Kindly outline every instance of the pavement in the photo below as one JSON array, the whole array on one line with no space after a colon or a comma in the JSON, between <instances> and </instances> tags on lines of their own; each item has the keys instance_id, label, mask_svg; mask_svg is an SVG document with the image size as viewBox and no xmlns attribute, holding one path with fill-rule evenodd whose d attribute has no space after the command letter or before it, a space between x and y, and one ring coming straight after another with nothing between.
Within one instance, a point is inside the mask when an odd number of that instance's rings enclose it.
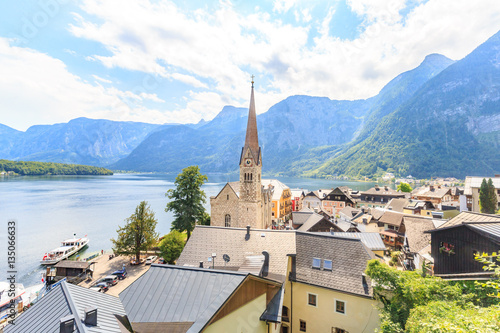
<instances>
[{"instance_id":1,"label":"pavement","mask_svg":"<svg viewBox=\"0 0 500 333\"><path fill-rule=\"evenodd\" d=\"M125 279L121 280L114 286L110 287L106 293L114 296L118 296L120 292L127 288L131 284L149 269L152 266L143 264L137 265L129 265L130 257L126 256L119 256L109 259L108 253L91 261L96 262L94 266L93 280L89 281L85 280L78 285L89 288L99 279L111 274L113 272L122 269L124 264L127 272L127 276Z\"/></svg>"}]
</instances>

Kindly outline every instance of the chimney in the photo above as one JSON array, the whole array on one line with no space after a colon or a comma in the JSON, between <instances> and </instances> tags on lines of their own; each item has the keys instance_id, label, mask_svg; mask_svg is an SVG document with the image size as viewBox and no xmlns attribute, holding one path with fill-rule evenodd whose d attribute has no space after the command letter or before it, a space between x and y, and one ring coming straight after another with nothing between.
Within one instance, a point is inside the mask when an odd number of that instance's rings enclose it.
<instances>
[{"instance_id":1,"label":"chimney","mask_svg":"<svg viewBox=\"0 0 500 333\"><path fill-rule=\"evenodd\" d=\"M262 277L266 277L268 276L269 268L269 254L267 251L263 251L262 254L263 254L265 258L264 262L260 276Z\"/></svg>"},{"instance_id":2,"label":"chimney","mask_svg":"<svg viewBox=\"0 0 500 333\"><path fill-rule=\"evenodd\" d=\"M73 315L69 315L62 318L60 318L60 333L70 333L74 332L75 320L74 316Z\"/></svg>"},{"instance_id":3,"label":"chimney","mask_svg":"<svg viewBox=\"0 0 500 333\"><path fill-rule=\"evenodd\" d=\"M376 189L380 188L379 187L378 183L377 185L376 183L374 187L376 188L374 189Z\"/></svg>"},{"instance_id":4,"label":"chimney","mask_svg":"<svg viewBox=\"0 0 500 333\"><path fill-rule=\"evenodd\" d=\"M84 321L86 325L93 326L97 326L97 307L93 306L95 307L89 307L85 308L84 313L85 311L85 319Z\"/></svg>"},{"instance_id":5,"label":"chimney","mask_svg":"<svg viewBox=\"0 0 500 333\"><path fill-rule=\"evenodd\" d=\"M200 261L199 264L199 268L203 268L203 261Z\"/></svg>"},{"instance_id":6,"label":"chimney","mask_svg":"<svg viewBox=\"0 0 500 333\"><path fill-rule=\"evenodd\" d=\"M247 232L245 236L245 240L248 241L250 238L250 227L251 229L250 225L247 225L246 228L247 228Z\"/></svg>"},{"instance_id":7,"label":"chimney","mask_svg":"<svg viewBox=\"0 0 500 333\"><path fill-rule=\"evenodd\" d=\"M494 177L496 178L500 178L500 174L495 174Z\"/></svg>"},{"instance_id":8,"label":"chimney","mask_svg":"<svg viewBox=\"0 0 500 333\"><path fill-rule=\"evenodd\" d=\"M387 186L384 187L385 191L388 191L389 190Z\"/></svg>"},{"instance_id":9,"label":"chimney","mask_svg":"<svg viewBox=\"0 0 500 333\"><path fill-rule=\"evenodd\" d=\"M291 257L291 270L289 276L289 280L292 281L296 281L296 254L287 254L289 255L286 255Z\"/></svg>"},{"instance_id":10,"label":"chimney","mask_svg":"<svg viewBox=\"0 0 500 333\"><path fill-rule=\"evenodd\" d=\"M363 221L362 219L363 224L367 224L367 218L363 218Z\"/></svg>"},{"instance_id":11,"label":"chimney","mask_svg":"<svg viewBox=\"0 0 500 333\"><path fill-rule=\"evenodd\" d=\"M432 185L430 185L429 189L431 190L429 191L434 191L434 186Z\"/></svg>"}]
</instances>

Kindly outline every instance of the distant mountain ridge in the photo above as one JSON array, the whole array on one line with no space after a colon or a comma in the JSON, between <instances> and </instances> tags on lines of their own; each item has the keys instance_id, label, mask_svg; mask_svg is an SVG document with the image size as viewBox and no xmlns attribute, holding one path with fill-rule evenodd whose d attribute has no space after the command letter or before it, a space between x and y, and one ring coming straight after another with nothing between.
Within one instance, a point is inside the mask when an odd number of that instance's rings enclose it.
<instances>
[{"instance_id":1,"label":"distant mountain ridge","mask_svg":"<svg viewBox=\"0 0 500 333\"><path fill-rule=\"evenodd\" d=\"M456 62L438 54L428 55L418 67L400 74L386 85L377 95L365 100L346 101L332 100L326 97L290 96L258 116L259 140L263 155L263 172L269 174L321 177L337 175L364 176L376 176L388 170L402 176L410 174L417 177L478 175L500 173L500 33L497 33L465 58ZM34 126L23 133L0 124L0 158L77 163L104 166L120 170L164 172L178 173L183 167L196 164L205 172L237 172L240 152L244 142L248 108L225 107L214 119L193 124L181 125L172 124L158 125L77 118L67 123L47 126ZM259 99L258 92L255 97L258 111Z\"/></svg>"}]
</instances>

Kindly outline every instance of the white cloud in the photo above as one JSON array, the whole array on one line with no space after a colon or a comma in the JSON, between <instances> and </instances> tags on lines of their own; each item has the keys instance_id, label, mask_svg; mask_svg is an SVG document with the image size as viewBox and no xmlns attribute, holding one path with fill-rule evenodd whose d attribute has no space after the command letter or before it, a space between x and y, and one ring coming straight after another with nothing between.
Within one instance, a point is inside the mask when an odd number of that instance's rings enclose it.
<instances>
[{"instance_id":1,"label":"white cloud","mask_svg":"<svg viewBox=\"0 0 500 333\"><path fill-rule=\"evenodd\" d=\"M139 102L149 100L157 102L164 102L154 94L142 93L138 95L127 91L121 91L115 88L105 88L99 84L93 85L85 82L79 77L69 72L62 61L31 49L13 46L4 38L0 38L0 98L3 106L1 123L23 131L31 125L65 122L77 117L104 118L115 120L130 120L160 123L173 121L172 115L161 111L148 109L140 105L126 104L132 100Z\"/></svg>"},{"instance_id":2,"label":"white cloud","mask_svg":"<svg viewBox=\"0 0 500 333\"><path fill-rule=\"evenodd\" d=\"M112 81L102 78L96 75L92 75L92 77L93 77L97 80L101 82L107 83L111 84L109 83L112 83Z\"/></svg>"},{"instance_id":3,"label":"white cloud","mask_svg":"<svg viewBox=\"0 0 500 333\"><path fill-rule=\"evenodd\" d=\"M274 6L273 10L279 13L285 13L287 12L296 4L297 0L275 0L274 2Z\"/></svg>"}]
</instances>

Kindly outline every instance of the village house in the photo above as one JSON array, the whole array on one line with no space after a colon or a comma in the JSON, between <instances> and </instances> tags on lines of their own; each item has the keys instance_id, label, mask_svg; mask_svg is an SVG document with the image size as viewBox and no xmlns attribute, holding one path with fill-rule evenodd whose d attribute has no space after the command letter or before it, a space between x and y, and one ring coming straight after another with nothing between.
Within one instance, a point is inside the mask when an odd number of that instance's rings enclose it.
<instances>
[{"instance_id":1,"label":"village house","mask_svg":"<svg viewBox=\"0 0 500 333\"><path fill-rule=\"evenodd\" d=\"M296 232L296 253L289 256L282 315L282 333L299 332L374 332L379 326L379 314L376 308L377 302L373 297L373 292L370 279L364 274L368 260L373 259L374 255L363 243L360 239L338 237L314 233Z\"/></svg>"},{"instance_id":2,"label":"village house","mask_svg":"<svg viewBox=\"0 0 500 333\"><path fill-rule=\"evenodd\" d=\"M349 194L350 190L347 186L341 186L343 187L338 187L333 190L326 195L322 200L322 208L331 215L334 216L338 215L339 212L346 207L355 207L356 203L354 199Z\"/></svg>"},{"instance_id":3,"label":"village house","mask_svg":"<svg viewBox=\"0 0 500 333\"><path fill-rule=\"evenodd\" d=\"M290 188L278 180L274 179L263 179L261 184L265 187L273 187L272 204L271 208L272 214L272 219L273 225L281 225L291 217L292 209L292 202L291 197L292 197Z\"/></svg>"},{"instance_id":4,"label":"village house","mask_svg":"<svg viewBox=\"0 0 500 333\"><path fill-rule=\"evenodd\" d=\"M496 215L484 214L472 212L462 212L459 215L443 224L436 229L427 231L431 236L431 250L434 261L434 275L448 279L457 279L468 280L489 279L492 275L493 271L485 271L483 268L484 264L477 262L474 257L477 254L497 252L500 247L500 216Z\"/></svg>"},{"instance_id":5,"label":"village house","mask_svg":"<svg viewBox=\"0 0 500 333\"><path fill-rule=\"evenodd\" d=\"M255 332L267 333L280 331L281 313L283 298L282 284L263 277L241 272L216 270L212 269L153 264L150 269L119 294L134 331L144 333L185 333L212 332L216 333L232 331L239 332Z\"/></svg>"},{"instance_id":6,"label":"village house","mask_svg":"<svg viewBox=\"0 0 500 333\"><path fill-rule=\"evenodd\" d=\"M302 209L303 205L303 199L305 196L306 191L301 189L292 189L291 191L292 211L299 211Z\"/></svg>"},{"instance_id":7,"label":"village house","mask_svg":"<svg viewBox=\"0 0 500 333\"><path fill-rule=\"evenodd\" d=\"M361 207L375 208L376 207L380 208L384 208L388 202L392 199L397 198L405 198L405 194L397 191L387 186L383 186L375 185L376 186L366 191L359 192L359 200L356 200L356 207L360 208Z\"/></svg>"},{"instance_id":8,"label":"village house","mask_svg":"<svg viewBox=\"0 0 500 333\"><path fill-rule=\"evenodd\" d=\"M303 207L318 211L322 209L322 199L326 197L332 190L328 189L320 189L316 191L312 191L306 194L303 200Z\"/></svg>"},{"instance_id":9,"label":"village house","mask_svg":"<svg viewBox=\"0 0 500 333\"><path fill-rule=\"evenodd\" d=\"M497 197L498 207L500 210L500 175L496 175L493 177L466 177L465 182L464 191L462 195L460 195L460 211L480 212L479 197L479 189L484 178L487 182L491 178L496 191Z\"/></svg>"},{"instance_id":10,"label":"village house","mask_svg":"<svg viewBox=\"0 0 500 333\"><path fill-rule=\"evenodd\" d=\"M430 185L428 186L423 186L419 188L413 190L411 194L412 198L417 200L429 202L433 204L435 209L440 210L442 209L442 202L450 202L452 199L451 188L446 187L439 185Z\"/></svg>"}]
</instances>

